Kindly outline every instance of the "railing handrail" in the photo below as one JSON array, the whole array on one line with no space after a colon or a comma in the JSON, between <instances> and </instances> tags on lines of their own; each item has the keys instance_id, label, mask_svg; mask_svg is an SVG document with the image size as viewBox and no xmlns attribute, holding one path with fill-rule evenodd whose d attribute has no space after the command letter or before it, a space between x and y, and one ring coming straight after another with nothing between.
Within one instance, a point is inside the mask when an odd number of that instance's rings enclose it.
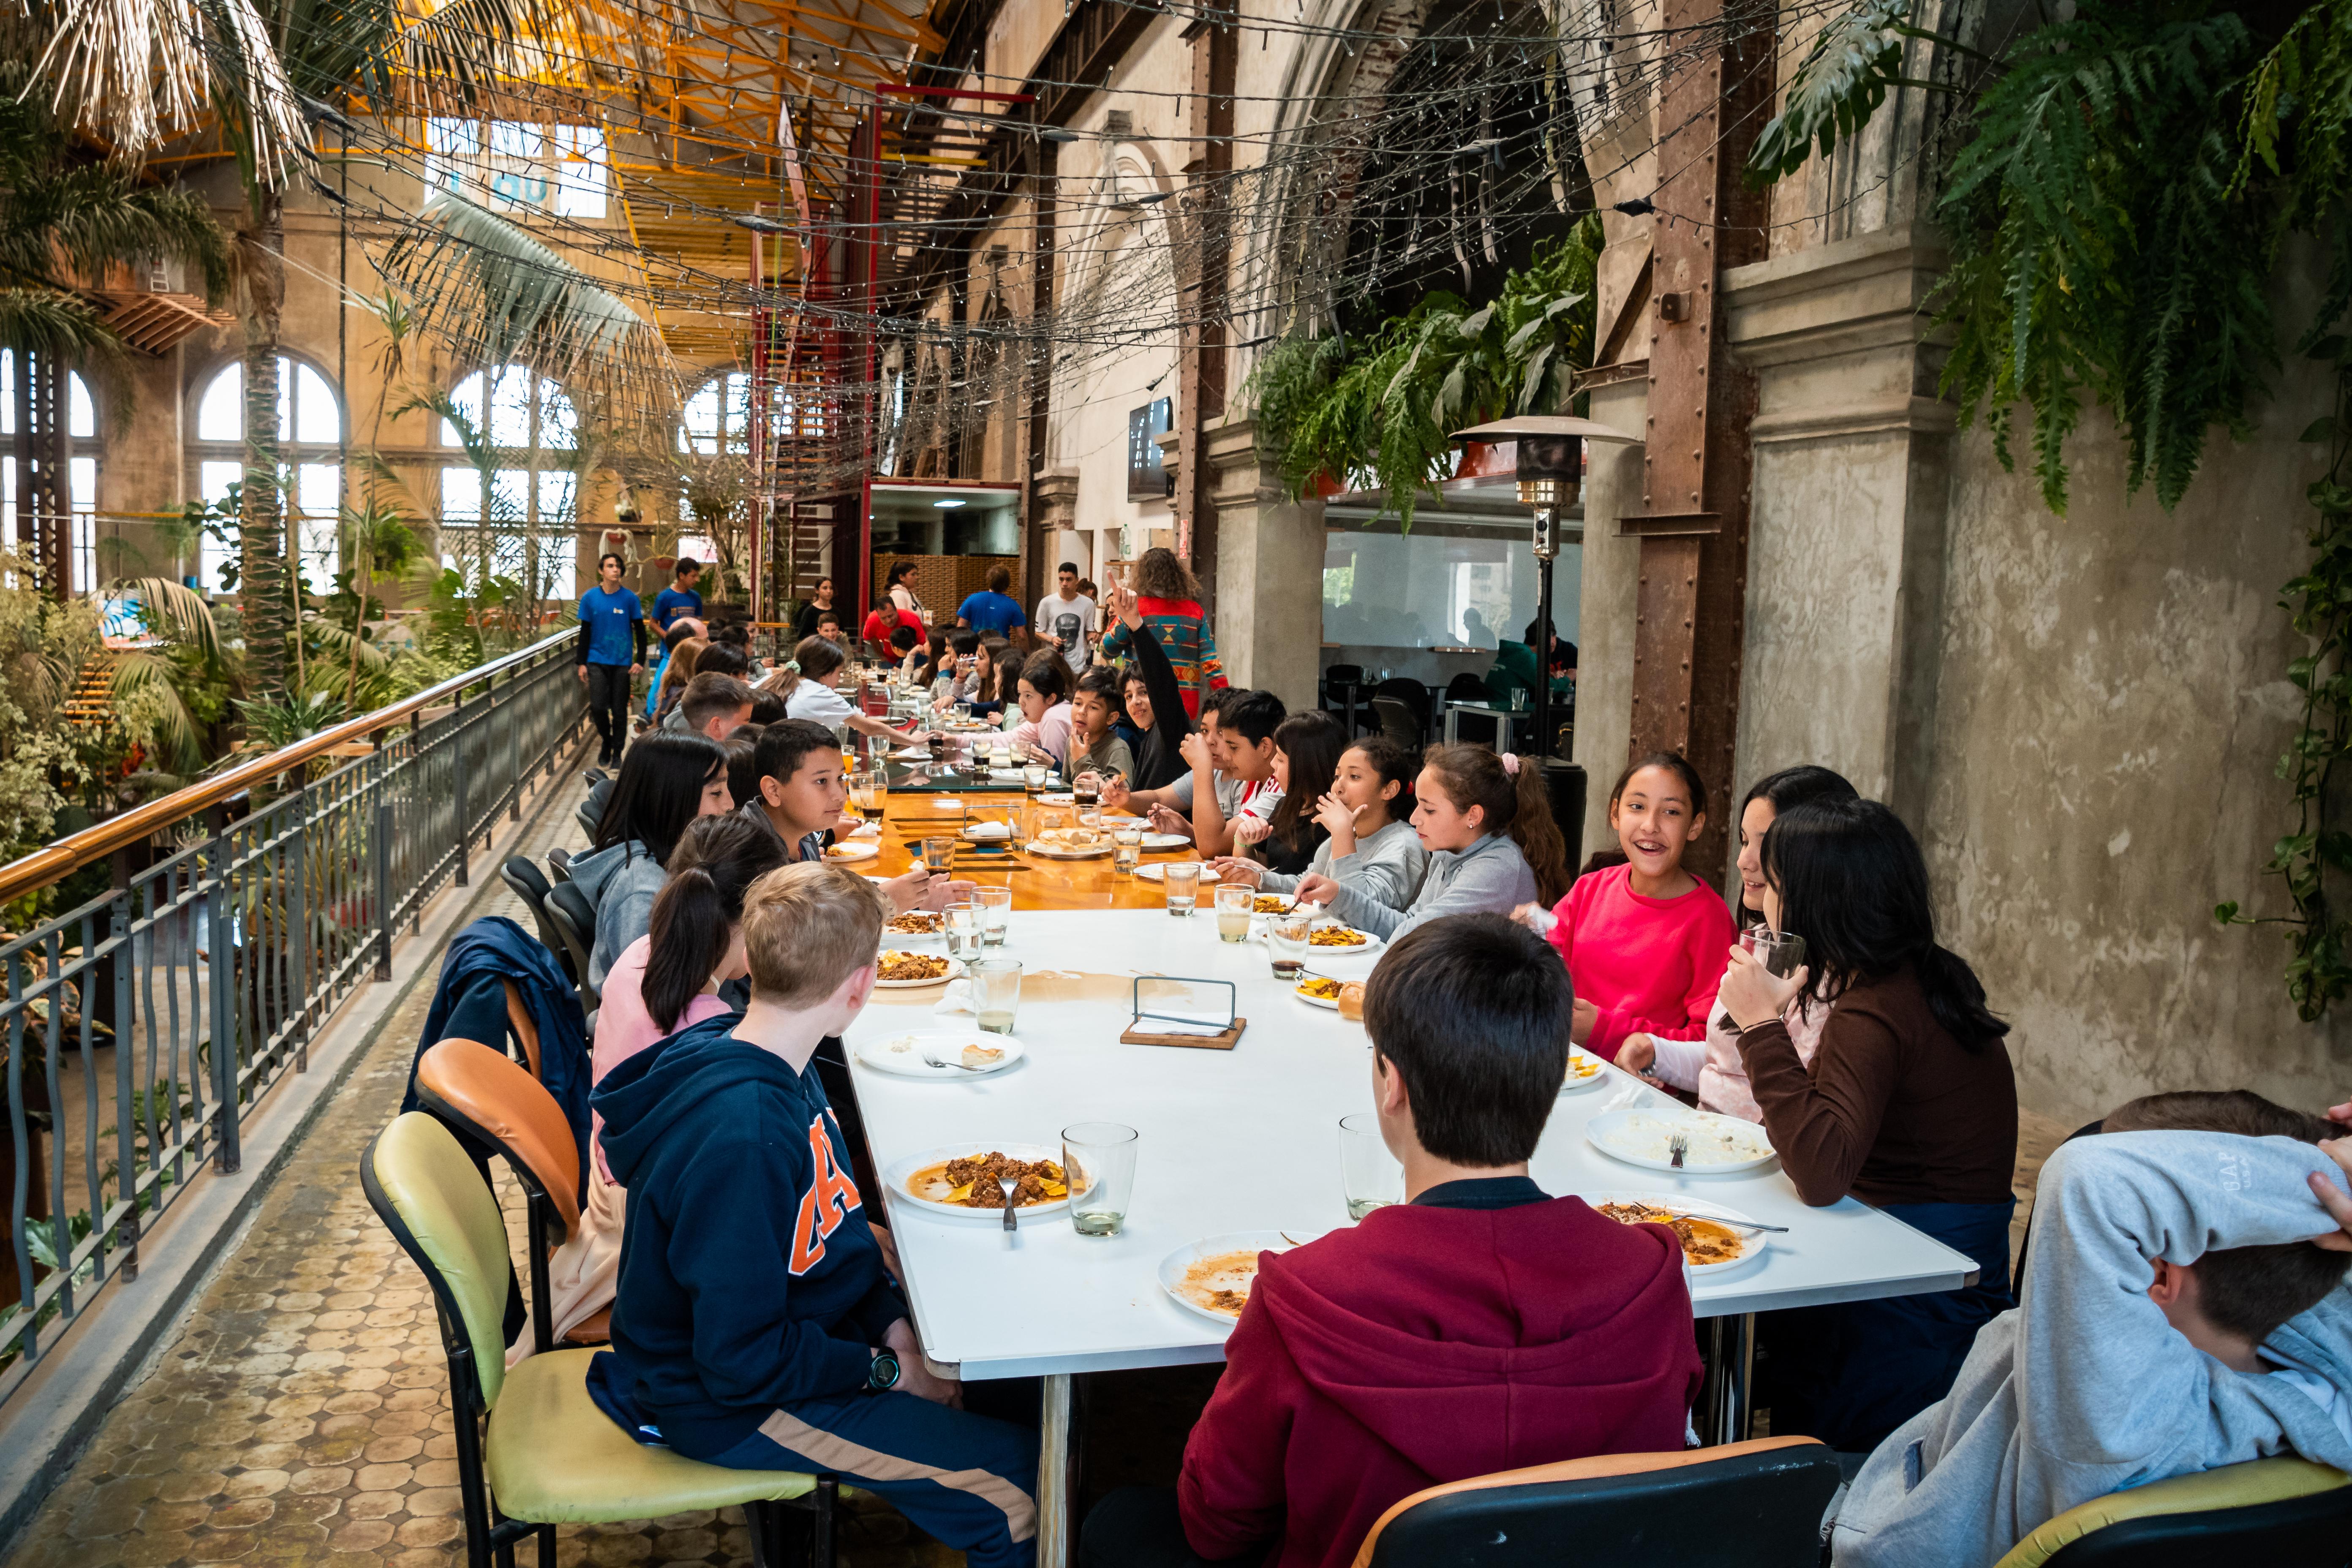
<instances>
[{"instance_id":1,"label":"railing handrail","mask_svg":"<svg viewBox=\"0 0 2352 1568\"><path fill-rule=\"evenodd\" d=\"M578 640L576 629L567 628L519 650L381 708L92 826L0 867L0 904L16 900L192 815L222 803L252 785L301 765L340 745L361 739L514 667Z\"/></svg>"}]
</instances>

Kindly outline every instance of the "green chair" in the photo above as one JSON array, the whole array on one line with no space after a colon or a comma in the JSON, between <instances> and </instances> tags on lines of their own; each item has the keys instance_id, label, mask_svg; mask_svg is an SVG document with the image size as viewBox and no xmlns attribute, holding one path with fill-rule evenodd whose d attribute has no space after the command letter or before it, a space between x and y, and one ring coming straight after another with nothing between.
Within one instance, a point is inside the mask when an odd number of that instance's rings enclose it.
<instances>
[{"instance_id":1,"label":"green chair","mask_svg":"<svg viewBox=\"0 0 2352 1568\"><path fill-rule=\"evenodd\" d=\"M813 1515L807 1533L816 1568L834 1568L834 1516L840 1490L835 1478L793 1472L733 1470L635 1442L593 1403L584 1384L592 1350L555 1351L506 1368L501 1322L511 1265L503 1216L487 1184L455 1134L433 1116L413 1111L397 1117L373 1141L361 1160L362 1184L371 1205L432 1288L449 1369L468 1568L512 1568L514 1542L537 1533L541 1568L554 1568L554 1525L619 1522L741 1505L747 1511L756 1564L782 1568L787 1553L787 1502Z\"/></svg>"},{"instance_id":2,"label":"green chair","mask_svg":"<svg viewBox=\"0 0 2352 1568\"><path fill-rule=\"evenodd\" d=\"M2227 1562L2262 1564L2263 1568L2339 1568L2352 1558L2352 1477L2326 1466L2282 1456L2224 1467L2092 1499L2042 1524L2001 1558L1996 1568L2184 1568Z\"/></svg>"}]
</instances>

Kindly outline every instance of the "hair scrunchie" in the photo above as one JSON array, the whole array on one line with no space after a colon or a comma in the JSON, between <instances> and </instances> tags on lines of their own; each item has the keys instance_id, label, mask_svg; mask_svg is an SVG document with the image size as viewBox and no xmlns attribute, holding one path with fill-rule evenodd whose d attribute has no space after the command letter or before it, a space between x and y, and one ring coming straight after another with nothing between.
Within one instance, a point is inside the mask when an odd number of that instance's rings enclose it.
<instances>
[{"instance_id":1,"label":"hair scrunchie","mask_svg":"<svg viewBox=\"0 0 2352 1568\"><path fill-rule=\"evenodd\" d=\"M1517 753L1502 752L1498 756L1506 774L1516 777L1519 770L1520 761Z\"/></svg>"}]
</instances>

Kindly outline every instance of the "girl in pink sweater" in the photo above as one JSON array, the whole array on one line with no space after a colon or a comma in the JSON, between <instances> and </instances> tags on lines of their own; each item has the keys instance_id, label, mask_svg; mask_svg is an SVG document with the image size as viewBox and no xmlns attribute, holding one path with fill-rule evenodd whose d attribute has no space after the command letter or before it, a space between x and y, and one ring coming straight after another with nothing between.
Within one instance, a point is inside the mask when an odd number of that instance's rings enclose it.
<instances>
[{"instance_id":1,"label":"girl in pink sweater","mask_svg":"<svg viewBox=\"0 0 2352 1568\"><path fill-rule=\"evenodd\" d=\"M1643 1032L1627 1037L1615 1058L1618 1064L1665 1086L1696 1091L1702 1109L1761 1123L1762 1119L1736 1046L1736 1032L1725 1027L1720 1005L1711 1001L1705 1010L1708 1022L1703 1043ZM1828 768L1802 765L1774 773L1754 784L1743 801L1739 818L1738 868L1741 880L1740 925L1754 925L1763 921L1763 878L1759 854L1764 837L1776 816L1803 804L1858 799L1852 784ZM1810 1065L1830 1010L1825 1001L1819 1006L1802 1007L1792 1002L1784 1016L1800 1060Z\"/></svg>"},{"instance_id":2,"label":"girl in pink sweater","mask_svg":"<svg viewBox=\"0 0 2352 1568\"><path fill-rule=\"evenodd\" d=\"M1575 993L1573 1038L1595 1054L1612 1061L1629 1037L1638 1033L1700 1042L1735 932L1722 899L1682 868L1685 847L1704 828L1705 788L1692 763L1675 752L1644 756L1627 769L1612 792L1608 816L1627 861L1580 878L1552 911L1549 937L1566 961Z\"/></svg>"}]
</instances>

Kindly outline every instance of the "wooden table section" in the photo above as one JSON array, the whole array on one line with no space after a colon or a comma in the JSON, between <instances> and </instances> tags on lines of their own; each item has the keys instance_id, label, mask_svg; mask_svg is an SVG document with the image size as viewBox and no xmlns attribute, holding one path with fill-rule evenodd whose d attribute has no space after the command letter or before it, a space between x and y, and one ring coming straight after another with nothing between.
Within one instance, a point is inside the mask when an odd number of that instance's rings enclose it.
<instances>
[{"instance_id":1,"label":"wooden table section","mask_svg":"<svg viewBox=\"0 0 2352 1568\"><path fill-rule=\"evenodd\" d=\"M1024 855L1016 850L1009 858L1012 867L1003 869L971 868L960 854L954 876L980 883L1012 887L1015 909L1045 910L1164 909L1162 884L1114 873L1110 855L1085 860L1059 860ZM941 795L893 791L885 805L878 861L861 863L855 868L890 877L907 871L914 858L908 843L934 833L958 834L964 806L1021 807L1028 799L1022 792ZM1146 863L1197 859L1197 855L1189 849L1144 854Z\"/></svg>"}]
</instances>

